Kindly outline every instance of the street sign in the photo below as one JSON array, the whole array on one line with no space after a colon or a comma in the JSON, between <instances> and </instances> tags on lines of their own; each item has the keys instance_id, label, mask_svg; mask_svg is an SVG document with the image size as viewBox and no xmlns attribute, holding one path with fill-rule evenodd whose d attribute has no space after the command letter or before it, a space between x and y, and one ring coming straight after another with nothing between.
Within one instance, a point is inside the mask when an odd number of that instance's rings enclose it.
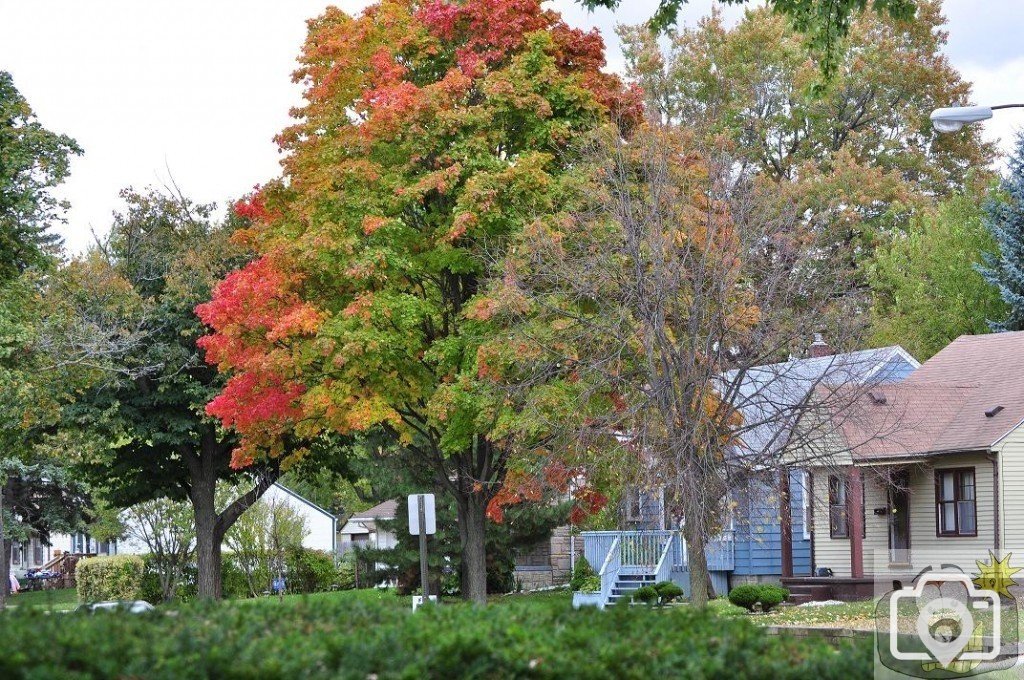
<instances>
[{"instance_id":1,"label":"street sign","mask_svg":"<svg viewBox=\"0 0 1024 680\"><path fill-rule=\"evenodd\" d=\"M410 534L419 537L421 583L422 597L420 603L425 602L436 601L436 597L431 597L429 593L429 582L427 548L427 536L435 534L436 530L434 494L415 494L408 497L408 510ZM413 604L414 612L419 605L414 597Z\"/></svg>"},{"instance_id":2,"label":"street sign","mask_svg":"<svg viewBox=\"0 0 1024 680\"><path fill-rule=\"evenodd\" d=\"M408 514L410 535L420 535L420 520L419 499L423 500L424 531L425 535L434 535L436 531L435 506L435 499L434 494L416 494L408 496Z\"/></svg>"}]
</instances>

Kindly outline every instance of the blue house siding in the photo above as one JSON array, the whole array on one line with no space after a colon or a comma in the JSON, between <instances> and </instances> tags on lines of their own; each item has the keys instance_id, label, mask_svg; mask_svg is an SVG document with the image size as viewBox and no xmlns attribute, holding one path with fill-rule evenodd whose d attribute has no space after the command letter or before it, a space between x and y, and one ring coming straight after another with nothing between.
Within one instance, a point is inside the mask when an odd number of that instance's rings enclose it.
<instances>
[{"instance_id":1,"label":"blue house siding","mask_svg":"<svg viewBox=\"0 0 1024 680\"><path fill-rule=\"evenodd\" d=\"M733 574L748 575L781 576L781 526L779 508L779 488L768 480L753 480L735 494L736 507L734 511L735 565ZM795 575L811 575L811 541L804 537L803 480L803 471L790 471L790 501L793 530L793 566Z\"/></svg>"}]
</instances>

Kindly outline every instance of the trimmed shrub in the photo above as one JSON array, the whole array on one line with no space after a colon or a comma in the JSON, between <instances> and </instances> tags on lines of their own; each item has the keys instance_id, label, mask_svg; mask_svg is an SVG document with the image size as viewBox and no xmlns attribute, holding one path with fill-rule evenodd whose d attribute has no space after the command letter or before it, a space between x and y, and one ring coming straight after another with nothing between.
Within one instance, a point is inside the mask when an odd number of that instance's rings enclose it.
<instances>
[{"instance_id":1,"label":"trimmed shrub","mask_svg":"<svg viewBox=\"0 0 1024 680\"><path fill-rule=\"evenodd\" d=\"M789 591L782 587L770 584L745 584L733 588L729 594L729 601L733 604L744 608L752 612L759 602L763 611L767 612L786 600L789 596Z\"/></svg>"},{"instance_id":2,"label":"trimmed shrub","mask_svg":"<svg viewBox=\"0 0 1024 680\"><path fill-rule=\"evenodd\" d=\"M760 587L760 601L763 611L767 612L786 600L789 596L789 591L783 587L771 584L762 584Z\"/></svg>"},{"instance_id":3,"label":"trimmed shrub","mask_svg":"<svg viewBox=\"0 0 1024 680\"><path fill-rule=\"evenodd\" d=\"M584 590L583 585L589 579L599 576L584 556L580 556L576 563L570 582L570 586L573 591L579 591Z\"/></svg>"},{"instance_id":4,"label":"trimmed shrub","mask_svg":"<svg viewBox=\"0 0 1024 680\"><path fill-rule=\"evenodd\" d=\"M666 603L671 602L677 598L683 596L684 592L682 588L676 584L670 581L662 581L654 585L655 590L657 591L662 603Z\"/></svg>"},{"instance_id":5,"label":"trimmed shrub","mask_svg":"<svg viewBox=\"0 0 1024 680\"><path fill-rule=\"evenodd\" d=\"M142 598L145 564L141 557L133 555L120 555L105 557L85 558L78 561L76 568L76 578L78 595L80 602L87 603L108 600L134 600Z\"/></svg>"},{"instance_id":6,"label":"trimmed shrub","mask_svg":"<svg viewBox=\"0 0 1024 680\"><path fill-rule=\"evenodd\" d=\"M732 604L746 609L752 612L760 597L760 589L758 585L754 584L745 584L734 587L729 593L728 598Z\"/></svg>"},{"instance_id":7,"label":"trimmed shrub","mask_svg":"<svg viewBox=\"0 0 1024 680\"><path fill-rule=\"evenodd\" d=\"M485 608L453 603L409 613L409 600L372 589L296 597L243 602L191 603L174 606L177 616L113 614L108 616L51 615L21 606L0 616L6 637L18 644L0 658L0 677L15 678L285 678L447 677L516 678L597 678L608 677L830 679L872 677L871 640L833 646L819 639L769 635L745 617L722 617L709 610L678 606L654 617L645 607L571 610L568 593L502 598Z\"/></svg>"},{"instance_id":8,"label":"trimmed shrub","mask_svg":"<svg viewBox=\"0 0 1024 680\"><path fill-rule=\"evenodd\" d=\"M642 586L635 591L632 596L632 600L647 603L649 604L655 602L658 598L658 591L653 587L655 586Z\"/></svg>"}]
</instances>

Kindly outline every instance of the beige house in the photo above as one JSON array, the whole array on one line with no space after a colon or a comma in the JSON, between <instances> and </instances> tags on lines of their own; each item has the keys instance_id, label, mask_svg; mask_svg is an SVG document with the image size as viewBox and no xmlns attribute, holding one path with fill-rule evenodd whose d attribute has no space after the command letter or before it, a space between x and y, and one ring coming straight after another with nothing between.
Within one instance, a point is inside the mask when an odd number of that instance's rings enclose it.
<instances>
[{"instance_id":1,"label":"beige house","mask_svg":"<svg viewBox=\"0 0 1024 680\"><path fill-rule=\"evenodd\" d=\"M1024 550L1024 332L960 337L924 364L900 384L875 386L859 396L834 431L834 456L820 460L810 475L813 574L823 577L801 580L803 585L835 589L829 594L813 590L816 597L869 595L873 576L902 580L928 566L951 563L970 569L991 550Z\"/></svg>"}]
</instances>

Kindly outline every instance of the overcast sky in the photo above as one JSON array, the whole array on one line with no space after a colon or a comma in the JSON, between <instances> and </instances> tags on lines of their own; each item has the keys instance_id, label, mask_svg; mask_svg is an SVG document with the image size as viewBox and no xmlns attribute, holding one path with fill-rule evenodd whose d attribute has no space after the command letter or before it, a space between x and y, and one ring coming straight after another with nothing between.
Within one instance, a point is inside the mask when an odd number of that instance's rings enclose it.
<instances>
[{"instance_id":1,"label":"overcast sky","mask_svg":"<svg viewBox=\"0 0 1024 680\"><path fill-rule=\"evenodd\" d=\"M271 138L288 123L287 109L299 102L299 89L289 81L305 32L305 19L318 15L329 2L315 0L0 0L0 69L9 71L46 128L74 136L86 153L72 164L72 176L60 192L72 203L68 225L61 230L71 251L81 251L91 240L90 229L104 232L119 204L118 189L166 182L170 173L185 193L199 200L223 202L278 174L278 154ZM974 81L976 103L992 104L1024 101L1024 49L1019 38L1024 25L1024 3L1019 0L986 0L980 12L978 0L946 0L950 37L947 54L968 80ZM618 23L636 23L650 16L658 0L627 0L618 12L587 13L569 0L553 0L550 4L564 13L569 23L585 28L598 25L609 44L609 68L621 69L622 61L613 27ZM1004 150L1015 128L1024 124L1024 110L1003 112L985 126L989 138L1001 138ZM691 24L710 10L711 0L692 0L680 17ZM363 0L336 0L334 4L354 13L368 3ZM739 9L726 8L727 16L738 16Z\"/></svg>"}]
</instances>

